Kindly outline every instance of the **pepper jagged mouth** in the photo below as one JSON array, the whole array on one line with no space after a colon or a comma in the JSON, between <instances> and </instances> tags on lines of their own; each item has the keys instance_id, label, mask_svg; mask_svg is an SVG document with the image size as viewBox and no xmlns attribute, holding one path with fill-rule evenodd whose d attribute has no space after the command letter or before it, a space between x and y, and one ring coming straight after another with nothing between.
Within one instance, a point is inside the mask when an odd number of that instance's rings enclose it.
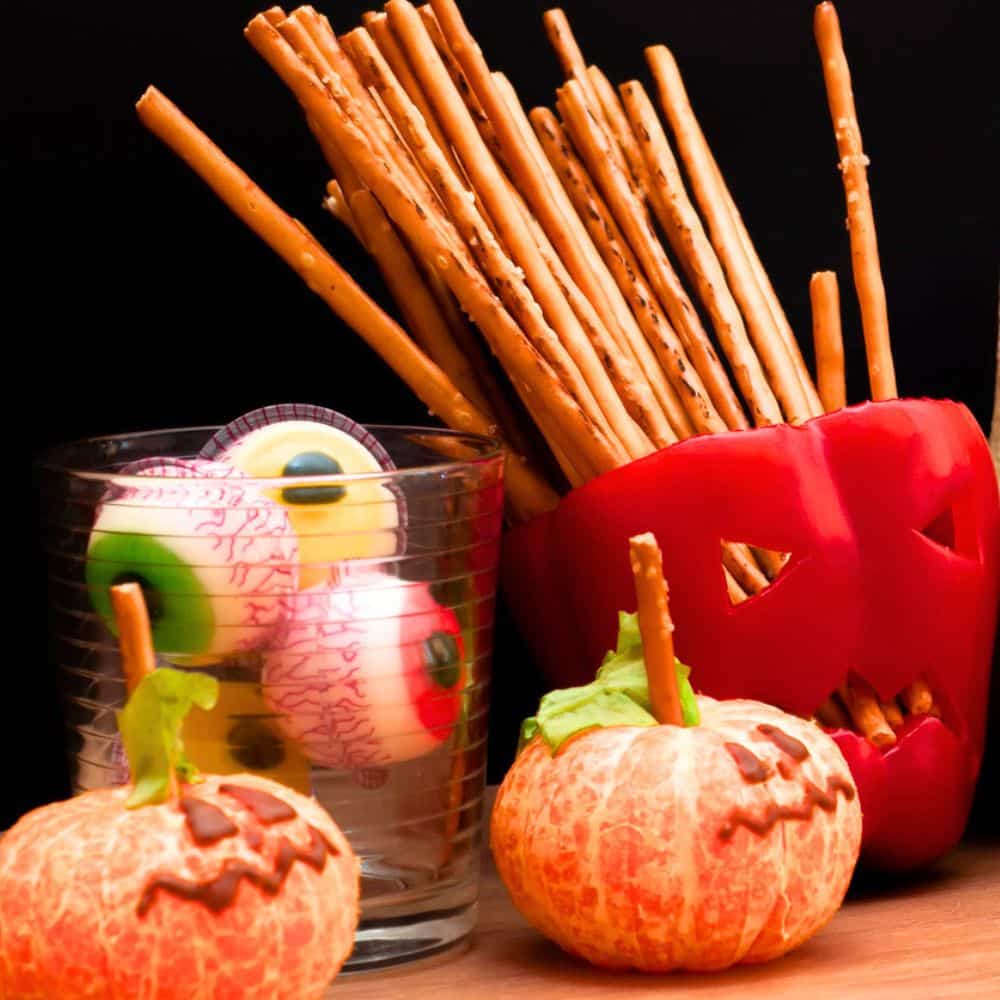
<instances>
[{"instance_id":1,"label":"pepper jagged mouth","mask_svg":"<svg viewBox=\"0 0 1000 1000\"><path fill-rule=\"evenodd\" d=\"M881 698L870 683L853 672L814 712L816 722L827 731L847 730L863 737L880 750L887 751L896 746L911 719L930 716L942 720L942 708L925 678L914 679L893 697L887 700Z\"/></svg>"}]
</instances>

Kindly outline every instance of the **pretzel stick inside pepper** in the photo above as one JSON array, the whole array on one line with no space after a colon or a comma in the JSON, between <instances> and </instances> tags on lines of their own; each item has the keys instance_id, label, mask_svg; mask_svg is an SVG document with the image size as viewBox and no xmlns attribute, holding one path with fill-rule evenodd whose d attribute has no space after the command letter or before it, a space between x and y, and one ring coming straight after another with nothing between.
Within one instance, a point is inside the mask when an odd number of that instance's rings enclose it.
<instances>
[{"instance_id":1,"label":"pretzel stick inside pepper","mask_svg":"<svg viewBox=\"0 0 1000 1000\"><path fill-rule=\"evenodd\" d=\"M867 172L868 158L864 151L838 17L833 3L825 2L815 7L814 32L820 56L840 160L839 164L845 191L854 278L861 313L873 400L894 398L897 394L894 366L890 345L885 289L882 279Z\"/></svg>"}]
</instances>

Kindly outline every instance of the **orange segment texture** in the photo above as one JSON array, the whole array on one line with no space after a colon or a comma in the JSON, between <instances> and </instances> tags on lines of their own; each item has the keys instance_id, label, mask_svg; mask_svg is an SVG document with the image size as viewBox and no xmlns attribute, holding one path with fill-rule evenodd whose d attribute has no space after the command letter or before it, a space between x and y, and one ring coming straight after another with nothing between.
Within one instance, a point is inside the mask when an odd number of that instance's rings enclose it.
<instances>
[{"instance_id":1,"label":"orange segment texture","mask_svg":"<svg viewBox=\"0 0 1000 1000\"><path fill-rule=\"evenodd\" d=\"M318 1000L350 952L358 916L359 864L340 830L317 803L266 779L243 774L226 777L212 776L185 791L220 808L241 831L206 847L195 845L180 807L170 804L125 810L128 788L101 790L37 810L22 819L0 842L0 997L40 1000ZM227 861L236 860L270 872L282 837L300 849L309 845L311 824L338 853L327 856L321 873L301 861L294 862L282 887L273 896L242 879L232 905L217 914L205 906L160 890L143 918L135 911L151 879L164 874L198 882L216 877ZM264 790L294 807L297 819L265 825L235 799L218 791L224 782Z\"/></svg>"},{"instance_id":2,"label":"orange segment texture","mask_svg":"<svg viewBox=\"0 0 1000 1000\"><path fill-rule=\"evenodd\" d=\"M566 950L600 967L661 972L677 969L716 971L740 962L761 962L779 957L808 939L832 918L844 898L860 849L861 813L850 773L834 742L814 725L757 702L699 700L703 723L696 727L608 728L588 731L572 739L554 758L539 739L521 753L500 789L492 818L492 846L498 869L518 909L535 927ZM780 818L763 834L736 823L728 839L719 832L731 826L735 809L752 818L763 818L775 807L801 811L812 786L827 791L829 779L843 783L831 812L814 806L806 819ZM726 743L742 745L764 766L765 780L750 782L743 777ZM798 761L758 730L761 724L775 726L805 746L809 756Z\"/></svg>"}]
</instances>

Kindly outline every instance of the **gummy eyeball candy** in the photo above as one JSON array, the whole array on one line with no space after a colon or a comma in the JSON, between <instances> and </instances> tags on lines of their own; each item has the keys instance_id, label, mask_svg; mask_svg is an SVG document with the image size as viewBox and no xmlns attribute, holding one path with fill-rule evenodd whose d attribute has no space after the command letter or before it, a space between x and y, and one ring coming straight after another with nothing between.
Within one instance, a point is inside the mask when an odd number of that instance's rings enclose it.
<instances>
[{"instance_id":1,"label":"gummy eyeball candy","mask_svg":"<svg viewBox=\"0 0 1000 1000\"><path fill-rule=\"evenodd\" d=\"M126 468L97 512L87 551L86 579L91 601L112 632L116 632L110 600L110 586L129 581L141 583L149 610L155 649L171 657L217 658L261 647L282 618L285 600L298 588L298 544L284 508L263 495L234 466L197 460L153 459Z\"/></svg>"},{"instance_id":2,"label":"gummy eyeball candy","mask_svg":"<svg viewBox=\"0 0 1000 1000\"><path fill-rule=\"evenodd\" d=\"M256 774L277 781L304 794L311 793L310 766L302 751L280 731L275 714L264 701L259 682L243 679L236 680L220 679L218 700L213 711L195 710L185 719L182 732L185 752L189 760L203 772L225 775L244 772Z\"/></svg>"},{"instance_id":3,"label":"gummy eyeball candy","mask_svg":"<svg viewBox=\"0 0 1000 1000\"><path fill-rule=\"evenodd\" d=\"M230 463L254 478L317 477L317 486L296 485L268 493L285 508L299 539L301 589L329 580L332 565L344 559L390 555L396 551L399 513L396 495L379 481L354 480L348 484L321 481L323 477L379 473L395 469L391 458L373 436L347 417L325 408L299 404L268 406L240 417L217 433L202 451L202 457Z\"/></svg>"},{"instance_id":4,"label":"gummy eyeball candy","mask_svg":"<svg viewBox=\"0 0 1000 1000\"><path fill-rule=\"evenodd\" d=\"M427 584L400 580L369 571L359 577L346 577L336 584L311 588L294 595L290 617L264 655L262 682L265 700L279 714L279 726L316 763L328 767L358 769L407 760L429 753L449 737L460 714L465 675L461 634L455 614L434 601Z\"/></svg>"}]
</instances>

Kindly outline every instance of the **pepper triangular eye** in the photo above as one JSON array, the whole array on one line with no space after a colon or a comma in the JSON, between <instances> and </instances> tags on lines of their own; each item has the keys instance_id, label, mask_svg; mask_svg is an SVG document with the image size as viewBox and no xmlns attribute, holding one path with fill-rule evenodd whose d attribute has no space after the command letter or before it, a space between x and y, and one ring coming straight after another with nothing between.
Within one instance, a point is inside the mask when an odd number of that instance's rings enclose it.
<instances>
[{"instance_id":1,"label":"pepper triangular eye","mask_svg":"<svg viewBox=\"0 0 1000 1000\"><path fill-rule=\"evenodd\" d=\"M731 605L737 606L762 593L782 574L789 562L789 554L744 543L723 539L721 544L726 594Z\"/></svg>"},{"instance_id":2,"label":"pepper triangular eye","mask_svg":"<svg viewBox=\"0 0 1000 1000\"><path fill-rule=\"evenodd\" d=\"M920 534L939 545L951 551L956 551L955 519L953 507L949 505L946 509L936 516L923 528L918 530Z\"/></svg>"}]
</instances>

